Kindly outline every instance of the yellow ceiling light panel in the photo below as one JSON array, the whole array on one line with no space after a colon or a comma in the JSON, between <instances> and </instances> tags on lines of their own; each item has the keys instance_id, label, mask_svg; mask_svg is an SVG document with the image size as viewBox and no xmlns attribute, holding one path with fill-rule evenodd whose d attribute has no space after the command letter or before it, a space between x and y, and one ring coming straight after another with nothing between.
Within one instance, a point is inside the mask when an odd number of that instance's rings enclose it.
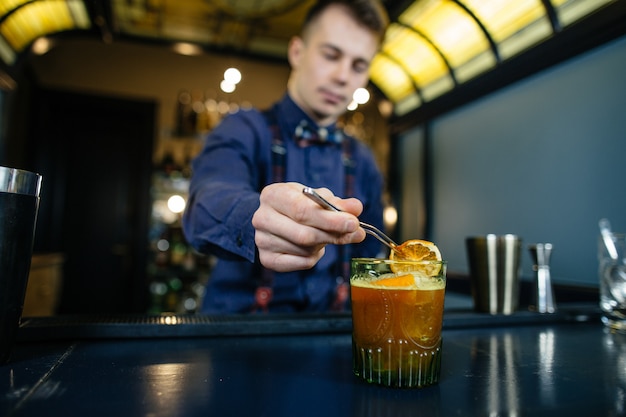
<instances>
[{"instance_id":1,"label":"yellow ceiling light panel","mask_svg":"<svg viewBox=\"0 0 626 417\"><path fill-rule=\"evenodd\" d=\"M391 59L379 53L372 62L370 69L370 79L385 95L391 102L396 102L411 94L415 91L414 85L405 70L399 65Z\"/></svg>"},{"instance_id":2,"label":"yellow ceiling light panel","mask_svg":"<svg viewBox=\"0 0 626 417\"><path fill-rule=\"evenodd\" d=\"M556 10L559 20L564 28L565 27L577 21L582 18L587 16L597 9L616 0L552 0L552 3Z\"/></svg>"},{"instance_id":3,"label":"yellow ceiling light panel","mask_svg":"<svg viewBox=\"0 0 626 417\"><path fill-rule=\"evenodd\" d=\"M91 26L91 19L88 13L83 0L66 0L67 6L73 18L75 23L75 27L81 29L89 29Z\"/></svg>"},{"instance_id":4,"label":"yellow ceiling light panel","mask_svg":"<svg viewBox=\"0 0 626 417\"><path fill-rule=\"evenodd\" d=\"M417 22L421 20L425 19L433 13L439 6L442 0L416 0L404 11L403 11L398 20L402 22Z\"/></svg>"},{"instance_id":5,"label":"yellow ceiling light panel","mask_svg":"<svg viewBox=\"0 0 626 417\"><path fill-rule=\"evenodd\" d=\"M0 32L14 51L20 52L28 45L38 37L62 31L78 28L89 28L89 21L83 2L78 0L71 1L49 0L28 3L16 10L7 17L0 28ZM74 14L77 17L75 21Z\"/></svg>"},{"instance_id":6,"label":"yellow ceiling light panel","mask_svg":"<svg viewBox=\"0 0 626 417\"><path fill-rule=\"evenodd\" d=\"M32 0L2 0L4 1L0 1L0 17L4 16L8 13L22 5Z\"/></svg>"},{"instance_id":7,"label":"yellow ceiling light panel","mask_svg":"<svg viewBox=\"0 0 626 417\"><path fill-rule=\"evenodd\" d=\"M7 64L12 65L15 61L16 57L15 53L2 37L0 37L0 59L6 63Z\"/></svg>"},{"instance_id":8,"label":"yellow ceiling light panel","mask_svg":"<svg viewBox=\"0 0 626 417\"><path fill-rule=\"evenodd\" d=\"M59 4L47 2L29 3L10 15L2 26L2 33L14 50L20 51L33 40L38 37L45 34L56 31L56 27L62 30L73 28L73 21L64 3Z\"/></svg>"},{"instance_id":9,"label":"yellow ceiling light panel","mask_svg":"<svg viewBox=\"0 0 626 417\"><path fill-rule=\"evenodd\" d=\"M431 12L428 17L416 22L417 29L424 33L434 43L453 69L457 82L462 83L493 67L497 61L487 37L480 26L470 14L456 3L451 1L441 1Z\"/></svg>"},{"instance_id":10,"label":"yellow ceiling light panel","mask_svg":"<svg viewBox=\"0 0 626 417\"><path fill-rule=\"evenodd\" d=\"M497 45L502 59L508 58L550 36L553 32L543 4L541 0L465 0L464 4L473 12L484 25Z\"/></svg>"},{"instance_id":11,"label":"yellow ceiling light panel","mask_svg":"<svg viewBox=\"0 0 626 417\"><path fill-rule=\"evenodd\" d=\"M437 52L435 48L416 32L400 25L394 24L388 30L385 44L383 47L383 51L397 61L404 68L408 71L415 84L422 87L435 80L448 75L449 71L443 59Z\"/></svg>"},{"instance_id":12,"label":"yellow ceiling light panel","mask_svg":"<svg viewBox=\"0 0 626 417\"><path fill-rule=\"evenodd\" d=\"M456 3L449 1L438 1L433 3L420 15L414 15L411 21L406 22L428 38L439 50L445 57L452 67L457 67L489 49L489 43L474 19Z\"/></svg>"},{"instance_id":13,"label":"yellow ceiling light panel","mask_svg":"<svg viewBox=\"0 0 626 417\"><path fill-rule=\"evenodd\" d=\"M545 16L545 8L540 0L466 0L465 3L470 10L482 21L496 42L500 42L527 26L536 20Z\"/></svg>"}]
</instances>

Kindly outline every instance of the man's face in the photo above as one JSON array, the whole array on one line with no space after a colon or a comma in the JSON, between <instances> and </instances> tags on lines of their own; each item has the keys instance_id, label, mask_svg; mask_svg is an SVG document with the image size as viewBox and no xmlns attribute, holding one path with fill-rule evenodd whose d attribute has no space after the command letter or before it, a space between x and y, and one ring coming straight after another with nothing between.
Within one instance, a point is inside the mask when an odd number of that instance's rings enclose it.
<instances>
[{"instance_id":1,"label":"man's face","mask_svg":"<svg viewBox=\"0 0 626 417\"><path fill-rule=\"evenodd\" d=\"M378 41L374 33L356 23L341 6L333 5L326 9L311 26L303 38L293 38L289 48L289 56L292 72L288 88L293 100L320 125L330 124L345 112L355 90L366 85L369 76L368 72L370 63L378 48Z\"/></svg>"}]
</instances>

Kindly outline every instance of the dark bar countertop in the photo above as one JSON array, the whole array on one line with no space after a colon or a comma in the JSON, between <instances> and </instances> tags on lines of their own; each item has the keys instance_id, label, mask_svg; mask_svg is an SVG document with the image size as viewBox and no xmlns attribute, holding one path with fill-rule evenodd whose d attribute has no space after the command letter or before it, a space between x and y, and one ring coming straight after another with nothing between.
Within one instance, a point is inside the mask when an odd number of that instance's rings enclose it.
<instances>
[{"instance_id":1,"label":"dark bar countertop","mask_svg":"<svg viewBox=\"0 0 626 417\"><path fill-rule=\"evenodd\" d=\"M626 416L626 335L609 333L600 322L596 304L561 305L558 313L546 316L524 310L509 316L489 316L462 309L447 309L444 316L442 372L440 384L422 389L391 389L368 384L353 376L351 368L351 320L348 314L291 316L267 315L219 317L197 316L122 316L26 318L20 328L20 340L9 363L0 367L0 416L136 416L344 416Z\"/></svg>"}]
</instances>

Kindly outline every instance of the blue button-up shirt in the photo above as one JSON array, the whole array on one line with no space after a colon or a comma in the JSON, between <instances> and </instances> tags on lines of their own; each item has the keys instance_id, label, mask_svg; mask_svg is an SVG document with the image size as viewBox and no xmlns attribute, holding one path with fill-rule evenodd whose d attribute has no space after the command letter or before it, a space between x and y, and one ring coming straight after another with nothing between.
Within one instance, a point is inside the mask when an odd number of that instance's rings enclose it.
<instances>
[{"instance_id":1,"label":"blue button-up shirt","mask_svg":"<svg viewBox=\"0 0 626 417\"><path fill-rule=\"evenodd\" d=\"M226 117L207 137L203 150L192 162L193 175L191 180L189 201L183 219L183 229L190 244L200 252L215 254L218 259L208 281L202 307L203 313L248 313L255 304L255 292L260 282L260 267L258 262L251 219L258 207L260 190L272 181L272 133L263 114L255 109L240 111ZM286 148L286 161L284 181L301 183L315 188L328 187L336 196L345 196L345 175L341 145L315 145L301 148L293 141L293 132L303 119L316 124L287 96L272 107ZM274 292L269 311L323 311L329 309L334 299L340 253L336 246L328 245L322 259L310 270L274 274L272 286ZM351 137L344 136L344 140L354 141L352 159L356 165L353 193L365 206L360 220L382 227L382 178L371 152L365 145ZM367 237L364 242L351 246L351 257L376 256L382 250L375 238Z\"/></svg>"}]
</instances>

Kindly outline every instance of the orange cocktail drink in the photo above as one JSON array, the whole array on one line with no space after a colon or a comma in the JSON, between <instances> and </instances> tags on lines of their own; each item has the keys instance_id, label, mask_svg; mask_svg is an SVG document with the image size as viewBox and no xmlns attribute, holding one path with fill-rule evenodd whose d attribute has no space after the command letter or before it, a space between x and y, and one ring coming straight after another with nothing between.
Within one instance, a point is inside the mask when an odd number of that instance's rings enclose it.
<instances>
[{"instance_id":1,"label":"orange cocktail drink","mask_svg":"<svg viewBox=\"0 0 626 417\"><path fill-rule=\"evenodd\" d=\"M363 258L352 260L351 291L353 326L353 368L355 374L370 382L393 387L421 387L437 383L439 379L442 343L441 336L446 278L446 266L444 261L402 261Z\"/></svg>"}]
</instances>

